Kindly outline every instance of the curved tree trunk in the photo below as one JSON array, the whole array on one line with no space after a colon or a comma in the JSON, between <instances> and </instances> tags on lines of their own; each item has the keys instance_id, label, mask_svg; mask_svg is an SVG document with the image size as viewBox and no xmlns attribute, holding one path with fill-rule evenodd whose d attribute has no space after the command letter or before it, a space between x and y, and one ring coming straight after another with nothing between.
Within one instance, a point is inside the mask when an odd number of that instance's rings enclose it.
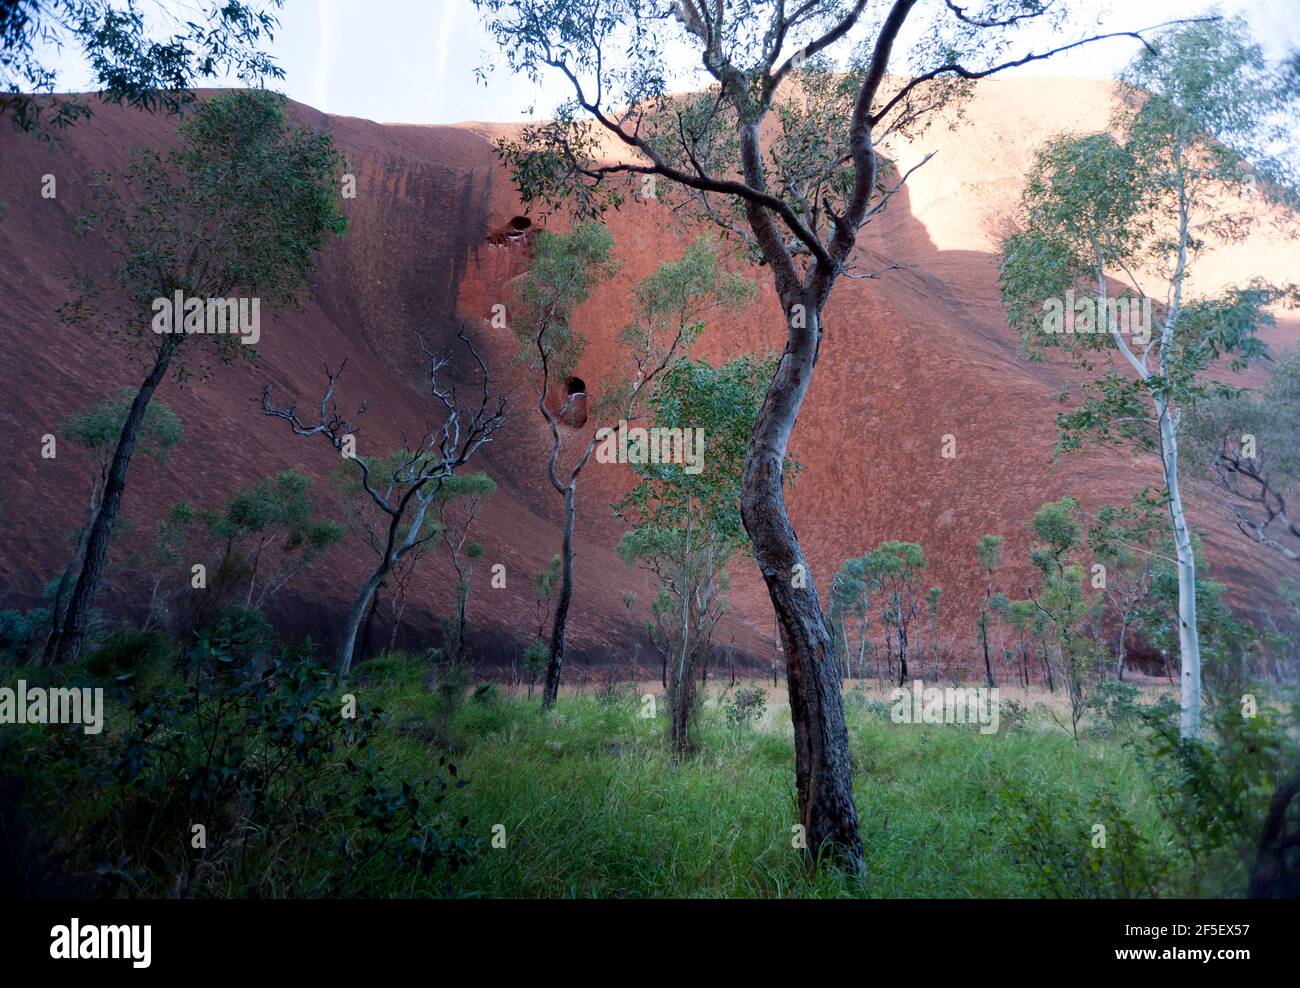
<instances>
[{"instance_id":1,"label":"curved tree trunk","mask_svg":"<svg viewBox=\"0 0 1300 988\"><path fill-rule=\"evenodd\" d=\"M63 629L59 632L55 653L58 662L71 661L78 657L84 642L85 630L104 567L112 531L120 508L129 464L147 408L158 385L164 376L179 346L170 339L160 347L153 367L137 392L122 428L86 549L81 571L69 602Z\"/></svg>"},{"instance_id":2,"label":"curved tree trunk","mask_svg":"<svg viewBox=\"0 0 1300 988\"><path fill-rule=\"evenodd\" d=\"M1300 797L1300 771L1294 776L1280 783L1273 793L1259 839L1256 859L1249 882L1248 896L1253 899L1293 899L1300 895L1300 871L1295 868L1294 848L1300 841L1300 830L1294 826L1288 827L1288 810L1292 802Z\"/></svg>"},{"instance_id":3,"label":"curved tree trunk","mask_svg":"<svg viewBox=\"0 0 1300 988\"><path fill-rule=\"evenodd\" d=\"M388 567L382 566L368 578L350 612L339 649L339 678L346 678L350 672L362 623L365 617L368 607L388 573Z\"/></svg>"},{"instance_id":4,"label":"curved tree trunk","mask_svg":"<svg viewBox=\"0 0 1300 988\"><path fill-rule=\"evenodd\" d=\"M553 707L557 701L563 663L567 620L571 603L573 586L573 544L576 510L574 487L570 484L565 491L565 524L562 553L562 581L553 622L542 704L544 709Z\"/></svg>"},{"instance_id":5,"label":"curved tree trunk","mask_svg":"<svg viewBox=\"0 0 1300 988\"><path fill-rule=\"evenodd\" d=\"M755 425L743 474L742 517L759 568L772 599L787 660L787 677L795 746L798 805L811 865L823 851L855 873L866 872L851 779L851 768L836 649L796 534L788 518L783 489L783 466L792 430L807 389L821 339L820 312L801 295L782 300L789 328L787 343ZM790 318L793 305L805 305L803 321ZM796 572L807 578L794 580Z\"/></svg>"}]
</instances>

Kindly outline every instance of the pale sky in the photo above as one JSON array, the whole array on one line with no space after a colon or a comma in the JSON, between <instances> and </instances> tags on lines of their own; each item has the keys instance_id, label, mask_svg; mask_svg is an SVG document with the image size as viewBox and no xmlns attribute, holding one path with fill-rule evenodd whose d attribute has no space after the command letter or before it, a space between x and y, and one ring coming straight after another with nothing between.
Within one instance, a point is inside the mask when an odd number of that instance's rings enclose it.
<instances>
[{"instance_id":1,"label":"pale sky","mask_svg":"<svg viewBox=\"0 0 1300 988\"><path fill-rule=\"evenodd\" d=\"M492 58L494 49L470 0L286 0L274 42L267 48L287 74L279 87L292 98L327 112L388 122L451 123L468 120L517 121L531 103L543 117L566 95L562 80L553 81L541 94L500 66L486 86L476 81L474 69ZM1073 5L1081 24L1096 25L1073 35L1051 38L1044 32L1022 31L1026 45L1037 52L1090 33L1146 27L1203 12L1213 5L1211 0L1084 0ZM1300 0L1228 0L1219 4L1225 13L1246 12L1256 35L1275 57L1300 47ZM1111 77L1133 54L1137 41L1115 38L1011 72ZM88 89L90 75L67 51L54 61L61 66L60 90ZM156 5L188 19L199 5L206 7L209 0L156 0Z\"/></svg>"}]
</instances>

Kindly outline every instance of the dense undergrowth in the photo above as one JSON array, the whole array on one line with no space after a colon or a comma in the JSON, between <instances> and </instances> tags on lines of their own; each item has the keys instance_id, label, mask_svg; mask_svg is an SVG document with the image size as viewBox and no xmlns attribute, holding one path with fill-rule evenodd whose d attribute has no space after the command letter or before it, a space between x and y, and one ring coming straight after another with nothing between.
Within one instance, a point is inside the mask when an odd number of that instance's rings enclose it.
<instances>
[{"instance_id":1,"label":"dense undergrowth","mask_svg":"<svg viewBox=\"0 0 1300 988\"><path fill-rule=\"evenodd\" d=\"M1013 709L997 734L983 735L974 726L894 724L887 703L853 690L845 697L868 874L862 880L822 866L810 878L797 842L792 742L785 708L739 715L734 691L713 700L699 712L695 757L681 763L669 750L663 704L652 712L630 684L595 695L563 697L553 712L428 657L392 654L361 665L345 687L315 665L310 646L254 663L207 641L177 664L163 637L124 633L59 680L67 685L112 683L103 734L86 736L78 726L9 726L0 736L0 752L13 805L4 824L27 891L133 896L948 897L1239 895L1245 891L1254 840L1273 785L1295 755L1272 705L1250 720L1226 714L1205 746L1179 744L1173 707L1123 695L1099 706L1077 742L1042 709ZM3 680L46 681L49 671L8 662Z\"/></svg>"}]
</instances>

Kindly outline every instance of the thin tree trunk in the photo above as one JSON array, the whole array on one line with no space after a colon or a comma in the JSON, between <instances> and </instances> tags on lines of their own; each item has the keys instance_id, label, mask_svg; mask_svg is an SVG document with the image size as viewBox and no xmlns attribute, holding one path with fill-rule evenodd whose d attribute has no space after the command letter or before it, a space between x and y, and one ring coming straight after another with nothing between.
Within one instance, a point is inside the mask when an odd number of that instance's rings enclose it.
<instances>
[{"instance_id":1,"label":"thin tree trunk","mask_svg":"<svg viewBox=\"0 0 1300 988\"><path fill-rule=\"evenodd\" d=\"M567 622L572 597L573 583L573 544L576 510L574 487L570 484L565 490L565 525L562 552L562 582L553 622L542 702L543 709L552 708L557 701L562 672Z\"/></svg>"},{"instance_id":2,"label":"thin tree trunk","mask_svg":"<svg viewBox=\"0 0 1300 988\"><path fill-rule=\"evenodd\" d=\"M920 670L920 677L923 682L926 678L925 671L924 627L925 621L923 614L918 614L917 639L916 645L917 645L916 653Z\"/></svg>"},{"instance_id":3,"label":"thin tree trunk","mask_svg":"<svg viewBox=\"0 0 1300 988\"><path fill-rule=\"evenodd\" d=\"M339 651L339 674L341 678L346 678L350 672L355 650L361 627L367 609L389 570L388 565L382 565L368 578L350 612Z\"/></svg>"},{"instance_id":4,"label":"thin tree trunk","mask_svg":"<svg viewBox=\"0 0 1300 988\"><path fill-rule=\"evenodd\" d=\"M889 632L882 612L882 623L885 627L884 634L884 649L873 649L873 662L878 691L883 691L883 681L884 683L881 653L883 651L887 653L889 649Z\"/></svg>"},{"instance_id":5,"label":"thin tree trunk","mask_svg":"<svg viewBox=\"0 0 1300 988\"><path fill-rule=\"evenodd\" d=\"M801 294L782 299L787 318L788 340L755 425L743 473L742 519L753 546L755 559L772 599L785 652L796 761L796 786L800 815L811 863L823 852L828 852L853 873L866 873L852 783L851 766L836 652L801 546L787 514L783 486L783 469L790 436L809 384L821 337L819 307ZM795 304L804 306L802 326L792 310ZM806 575L808 579L794 581L796 572Z\"/></svg>"},{"instance_id":6,"label":"thin tree trunk","mask_svg":"<svg viewBox=\"0 0 1300 988\"><path fill-rule=\"evenodd\" d=\"M260 543L253 559L250 576L250 582L246 602L246 607L252 607L253 603L257 572L265 543Z\"/></svg>"},{"instance_id":7,"label":"thin tree trunk","mask_svg":"<svg viewBox=\"0 0 1300 988\"><path fill-rule=\"evenodd\" d=\"M1118 645L1117 676L1119 681L1123 682L1126 662L1126 639L1128 624L1128 614L1126 613L1122 616Z\"/></svg>"},{"instance_id":8,"label":"thin tree trunk","mask_svg":"<svg viewBox=\"0 0 1300 988\"><path fill-rule=\"evenodd\" d=\"M98 586L102 577L110 539L123 496L127 471L147 408L159 383L163 378L176 352L178 345L170 339L160 347L153 367L136 394L123 426L106 481L99 510L96 515L87 545L82 569L69 604L64 627L59 635L55 654L59 662L73 661L78 657L84 644L85 630Z\"/></svg>"},{"instance_id":9,"label":"thin tree trunk","mask_svg":"<svg viewBox=\"0 0 1300 988\"><path fill-rule=\"evenodd\" d=\"M1180 735L1183 739L1198 738L1200 734L1201 689L1201 668L1197 620L1195 559L1190 533L1185 516L1178 475L1178 452L1175 428L1167 403L1162 402L1159 409L1162 456L1166 485L1170 495L1169 509L1174 531L1179 591L1178 606L1181 671L1181 704Z\"/></svg>"},{"instance_id":10,"label":"thin tree trunk","mask_svg":"<svg viewBox=\"0 0 1300 988\"><path fill-rule=\"evenodd\" d=\"M981 635L981 639L983 650L984 661L986 668L987 685L990 689L996 686L991 667L991 663L988 642L988 629L987 627L989 616L987 609L982 612Z\"/></svg>"},{"instance_id":11,"label":"thin tree trunk","mask_svg":"<svg viewBox=\"0 0 1300 988\"><path fill-rule=\"evenodd\" d=\"M369 646L374 620L378 607L383 584L375 589L365 620L365 625L360 637L360 657L364 659L369 654Z\"/></svg>"},{"instance_id":12,"label":"thin tree trunk","mask_svg":"<svg viewBox=\"0 0 1300 988\"><path fill-rule=\"evenodd\" d=\"M933 673L941 673L939 657L939 641L937 621L937 607L933 617L932 630L932 652L931 667Z\"/></svg>"},{"instance_id":13,"label":"thin tree trunk","mask_svg":"<svg viewBox=\"0 0 1300 988\"><path fill-rule=\"evenodd\" d=\"M458 657L463 659L467 652L467 621L468 599L470 591L469 581L470 576L462 577L463 587L458 596L457 625L457 645Z\"/></svg>"},{"instance_id":14,"label":"thin tree trunk","mask_svg":"<svg viewBox=\"0 0 1300 988\"><path fill-rule=\"evenodd\" d=\"M62 573L51 607L51 616L50 625L42 651L42 659L47 661L53 658L60 637L65 624L69 601L69 592L79 571L83 561L90 534L99 506L99 494L100 486L97 482L92 488L88 509L87 519L79 532L77 544L72 558Z\"/></svg>"},{"instance_id":15,"label":"thin tree trunk","mask_svg":"<svg viewBox=\"0 0 1300 988\"><path fill-rule=\"evenodd\" d=\"M398 599L395 607L392 607L393 615L393 622L390 634L388 650L390 653L396 651L397 642L402 619L405 607L405 596L404 591L398 591L401 595Z\"/></svg>"},{"instance_id":16,"label":"thin tree trunk","mask_svg":"<svg viewBox=\"0 0 1300 988\"><path fill-rule=\"evenodd\" d=\"M691 604L693 593L691 585L692 541L693 530L690 513L691 500L688 496L686 536L682 585L682 639L679 663L675 671L675 680L669 692L671 704L671 746L675 756L680 760L689 757L691 749L689 734L690 697L693 685L689 671L688 657L691 646L690 626Z\"/></svg>"},{"instance_id":17,"label":"thin tree trunk","mask_svg":"<svg viewBox=\"0 0 1300 988\"><path fill-rule=\"evenodd\" d=\"M150 599L145 619L141 630L146 631L151 628L157 608L158 594L164 574L160 571L155 577L153 581Z\"/></svg>"}]
</instances>

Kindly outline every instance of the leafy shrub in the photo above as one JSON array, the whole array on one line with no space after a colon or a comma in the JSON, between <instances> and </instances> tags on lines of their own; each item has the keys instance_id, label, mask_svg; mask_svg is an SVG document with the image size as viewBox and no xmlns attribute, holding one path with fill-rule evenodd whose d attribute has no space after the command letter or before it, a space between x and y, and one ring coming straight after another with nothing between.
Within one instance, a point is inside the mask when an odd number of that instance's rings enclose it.
<instances>
[{"instance_id":1,"label":"leafy shrub","mask_svg":"<svg viewBox=\"0 0 1300 988\"><path fill-rule=\"evenodd\" d=\"M1140 706L1138 702L1140 690L1132 683L1115 680L1106 680L1097 684L1088 700L1088 706L1093 712L1103 732L1114 732L1132 727L1138 720L1140 713Z\"/></svg>"},{"instance_id":2,"label":"leafy shrub","mask_svg":"<svg viewBox=\"0 0 1300 988\"><path fill-rule=\"evenodd\" d=\"M1030 711L1024 705L1013 699L999 699L998 709L999 719L999 730L1006 732L1016 732L1024 730L1028 725Z\"/></svg>"},{"instance_id":3,"label":"leafy shrub","mask_svg":"<svg viewBox=\"0 0 1300 988\"><path fill-rule=\"evenodd\" d=\"M1170 871L1170 863L1133 824L1113 793L1104 793L1075 808L1064 806L1059 795L1043 791L1030 794L1005 779L1001 780L1004 801L1011 816L1012 847L1029 869L1027 883L1031 889L1043 895L1062 898L1120 898L1157 896Z\"/></svg>"},{"instance_id":4,"label":"leafy shrub","mask_svg":"<svg viewBox=\"0 0 1300 988\"><path fill-rule=\"evenodd\" d=\"M596 691L596 699L605 706L618 708L635 706L638 701L634 682L620 681L610 678Z\"/></svg>"},{"instance_id":5,"label":"leafy shrub","mask_svg":"<svg viewBox=\"0 0 1300 988\"><path fill-rule=\"evenodd\" d=\"M352 676L355 683L368 685L415 686L420 683L426 672L424 662L419 658L407 652L398 650L381 654L355 665Z\"/></svg>"},{"instance_id":6,"label":"leafy shrub","mask_svg":"<svg viewBox=\"0 0 1300 988\"><path fill-rule=\"evenodd\" d=\"M134 675L137 683L151 680L164 670L176 652L176 647L166 634L156 630L142 630L123 624L108 636L101 646L87 656L87 669L97 677L111 679L128 674Z\"/></svg>"},{"instance_id":7,"label":"leafy shrub","mask_svg":"<svg viewBox=\"0 0 1300 988\"><path fill-rule=\"evenodd\" d=\"M500 702L500 696L498 688L495 683L481 683L475 688L471 697L471 702L481 705L491 705Z\"/></svg>"},{"instance_id":8,"label":"leafy shrub","mask_svg":"<svg viewBox=\"0 0 1300 988\"><path fill-rule=\"evenodd\" d=\"M892 705L881 699L872 697L861 685L857 685L847 694L846 699L848 706L859 710L869 719L885 722L890 720Z\"/></svg>"},{"instance_id":9,"label":"leafy shrub","mask_svg":"<svg viewBox=\"0 0 1300 988\"><path fill-rule=\"evenodd\" d=\"M48 621L48 610L32 611L26 613L11 609L0 611L0 649L19 656L26 655L33 640L39 632L40 626L37 622L37 615Z\"/></svg>"},{"instance_id":10,"label":"leafy shrub","mask_svg":"<svg viewBox=\"0 0 1300 988\"><path fill-rule=\"evenodd\" d=\"M226 665L237 664L253 664L269 656L274 648L275 636L274 628L260 610L239 604L229 604L221 608L215 619L198 633L198 650L205 655L209 655Z\"/></svg>"},{"instance_id":11,"label":"leafy shrub","mask_svg":"<svg viewBox=\"0 0 1300 988\"><path fill-rule=\"evenodd\" d=\"M535 638L529 645L522 658L522 667L529 684L529 696L531 696L534 685L539 675L545 667L549 657L549 645L540 638Z\"/></svg>"},{"instance_id":12,"label":"leafy shrub","mask_svg":"<svg viewBox=\"0 0 1300 988\"><path fill-rule=\"evenodd\" d=\"M431 731L431 741L440 747L452 751L460 750L461 739L470 738L481 739L504 730L511 723L511 711L495 683L480 683L472 692L467 703L463 704L455 714L454 731L450 729L451 718L444 718L442 724L425 724Z\"/></svg>"},{"instance_id":13,"label":"leafy shrub","mask_svg":"<svg viewBox=\"0 0 1300 988\"><path fill-rule=\"evenodd\" d=\"M1180 738L1176 704L1169 698L1139 713L1147 732L1129 744L1147 771L1159 810L1172 827L1177 845L1191 861L1195 895L1238 894L1246 885L1245 865L1253 856L1273 790L1295 767L1298 749L1277 712L1262 705L1253 716L1244 716L1240 708L1210 708L1214 713L1204 722L1201 740ZM1202 874L1226 875L1220 887L1202 889Z\"/></svg>"},{"instance_id":14,"label":"leafy shrub","mask_svg":"<svg viewBox=\"0 0 1300 988\"><path fill-rule=\"evenodd\" d=\"M433 673L433 690L444 712L450 714L460 706L470 683L470 669L467 663L457 658L439 659L439 653L435 651L430 654L435 663Z\"/></svg>"},{"instance_id":15,"label":"leafy shrub","mask_svg":"<svg viewBox=\"0 0 1300 988\"><path fill-rule=\"evenodd\" d=\"M725 703L724 707L727 723L736 729L743 729L758 722L766 714L766 691L760 687L742 687Z\"/></svg>"},{"instance_id":16,"label":"leafy shrub","mask_svg":"<svg viewBox=\"0 0 1300 988\"><path fill-rule=\"evenodd\" d=\"M109 742L73 731L47 735L55 764L71 765L93 796L72 806L62 802L62 785L52 781L45 794L45 816L74 815L59 829L79 833L67 864L99 894L153 896L324 896L375 894L424 876L443 881L447 892L453 875L475 854L475 843L465 835L466 819L451 825L438 810L457 768L441 756L436 773L425 779L390 779L368 747L384 716L359 704L354 712L342 704L332 676L312 663L274 661L261 670L226 662L219 677L199 667L183 686L128 698L129 725Z\"/></svg>"}]
</instances>

